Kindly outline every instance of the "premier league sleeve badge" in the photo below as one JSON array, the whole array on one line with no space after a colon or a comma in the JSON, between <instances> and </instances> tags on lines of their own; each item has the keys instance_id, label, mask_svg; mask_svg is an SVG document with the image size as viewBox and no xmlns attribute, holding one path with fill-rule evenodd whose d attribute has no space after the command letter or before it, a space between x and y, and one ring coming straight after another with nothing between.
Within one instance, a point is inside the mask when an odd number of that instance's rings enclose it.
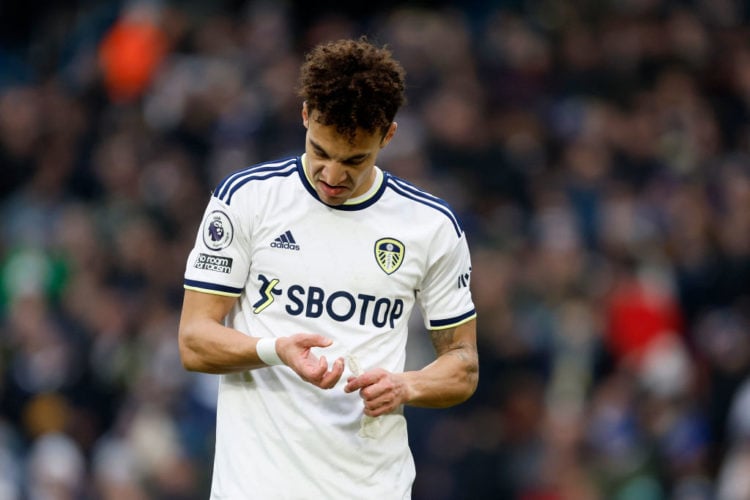
<instances>
[{"instance_id":1,"label":"premier league sleeve badge","mask_svg":"<svg viewBox=\"0 0 750 500\"><path fill-rule=\"evenodd\" d=\"M203 241L206 247L212 250L217 251L228 247L231 243L233 239L233 226L230 219L224 212L216 210L207 215L204 221L203 230Z\"/></svg>"}]
</instances>

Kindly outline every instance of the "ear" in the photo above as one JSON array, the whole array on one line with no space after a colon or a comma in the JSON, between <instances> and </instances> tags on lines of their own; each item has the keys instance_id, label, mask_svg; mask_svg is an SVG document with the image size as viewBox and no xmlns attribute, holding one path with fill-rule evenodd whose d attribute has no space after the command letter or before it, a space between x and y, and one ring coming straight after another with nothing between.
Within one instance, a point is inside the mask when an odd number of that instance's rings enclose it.
<instances>
[{"instance_id":1,"label":"ear","mask_svg":"<svg viewBox=\"0 0 750 500\"><path fill-rule=\"evenodd\" d=\"M388 144L395 134L397 129L397 122L393 121L391 124L380 143L380 147L383 148Z\"/></svg>"},{"instance_id":2,"label":"ear","mask_svg":"<svg viewBox=\"0 0 750 500\"><path fill-rule=\"evenodd\" d=\"M304 128L308 128L309 124L309 116L308 109L306 101L303 104L301 114Z\"/></svg>"}]
</instances>

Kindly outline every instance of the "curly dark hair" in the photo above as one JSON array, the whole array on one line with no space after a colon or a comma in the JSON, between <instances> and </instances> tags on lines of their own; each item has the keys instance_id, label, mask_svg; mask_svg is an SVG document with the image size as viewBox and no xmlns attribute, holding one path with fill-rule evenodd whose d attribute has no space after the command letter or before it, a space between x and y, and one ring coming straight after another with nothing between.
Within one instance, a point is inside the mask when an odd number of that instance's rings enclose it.
<instances>
[{"instance_id":1,"label":"curly dark hair","mask_svg":"<svg viewBox=\"0 0 750 500\"><path fill-rule=\"evenodd\" d=\"M358 129L373 133L379 131L385 134L393 121L398 110L405 102L405 71L386 47L377 47L363 37L357 40L340 40L319 45L309 52L301 69L299 84L299 95L306 101L309 111L317 110L320 115L317 120L325 126L335 126L337 132L353 139Z\"/></svg>"}]
</instances>

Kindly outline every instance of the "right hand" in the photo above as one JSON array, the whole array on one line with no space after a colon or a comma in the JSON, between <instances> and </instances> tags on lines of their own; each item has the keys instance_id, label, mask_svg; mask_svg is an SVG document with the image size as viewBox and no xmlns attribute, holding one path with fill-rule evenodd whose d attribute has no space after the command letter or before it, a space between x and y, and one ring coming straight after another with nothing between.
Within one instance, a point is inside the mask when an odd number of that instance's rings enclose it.
<instances>
[{"instance_id":1,"label":"right hand","mask_svg":"<svg viewBox=\"0 0 750 500\"><path fill-rule=\"evenodd\" d=\"M334 387L341 377L344 370L344 361L342 357L337 359L332 363L330 371L325 355L319 358L312 353L311 348L316 347L326 348L332 344L332 339L316 334L296 334L286 337L278 337L276 344L277 354L282 361L293 370L304 380L320 388L327 389Z\"/></svg>"}]
</instances>

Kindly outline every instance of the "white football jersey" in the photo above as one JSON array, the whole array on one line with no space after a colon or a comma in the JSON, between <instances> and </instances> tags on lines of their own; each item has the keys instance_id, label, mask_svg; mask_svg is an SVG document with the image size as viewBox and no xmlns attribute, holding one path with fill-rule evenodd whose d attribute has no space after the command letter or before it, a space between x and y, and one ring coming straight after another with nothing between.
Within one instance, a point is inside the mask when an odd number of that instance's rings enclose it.
<instances>
[{"instance_id":1,"label":"white football jersey","mask_svg":"<svg viewBox=\"0 0 750 500\"><path fill-rule=\"evenodd\" d=\"M184 286L190 290L239 297L225 324L254 337L275 337L301 333L318 333L333 339L333 346L315 351L330 361L352 354L364 371L377 367L396 373L404 370L408 319L416 303L429 330L453 327L476 317L469 287L471 264L465 234L448 204L377 168L377 180L369 192L338 207L321 203L303 168L304 156L256 165L228 176L218 185L208 205L197 239L187 263ZM358 393L346 394L342 389L354 368L350 362L337 386L326 391L303 381L287 366L275 366L221 376L217 416L217 436L211 498L232 499L409 499L415 471L402 410L379 418L366 437L360 433L364 405Z\"/></svg>"}]
</instances>

